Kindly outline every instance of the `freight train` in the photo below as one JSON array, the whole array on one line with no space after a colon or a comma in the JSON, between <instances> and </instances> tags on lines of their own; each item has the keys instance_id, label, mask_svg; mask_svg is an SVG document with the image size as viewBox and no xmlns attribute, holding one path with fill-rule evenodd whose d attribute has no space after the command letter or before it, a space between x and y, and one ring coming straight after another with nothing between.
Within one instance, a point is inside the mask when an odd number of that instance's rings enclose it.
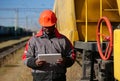
<instances>
[{"instance_id":1,"label":"freight train","mask_svg":"<svg viewBox=\"0 0 120 81\"><path fill-rule=\"evenodd\" d=\"M120 36L120 0L55 0L54 8L53 11L55 12L58 19L57 24L57 26L56 26L61 33L65 35L70 39L74 46L77 51L80 52L82 59L82 74L80 80L81 81L120 81Z\"/></svg>"},{"instance_id":2,"label":"freight train","mask_svg":"<svg viewBox=\"0 0 120 81\"><path fill-rule=\"evenodd\" d=\"M0 36L4 36L2 37L7 36L12 36L16 35L19 36L32 35L32 31L30 30L25 30L24 28L18 27L15 31L15 27L14 26L12 27L0 26Z\"/></svg>"}]
</instances>

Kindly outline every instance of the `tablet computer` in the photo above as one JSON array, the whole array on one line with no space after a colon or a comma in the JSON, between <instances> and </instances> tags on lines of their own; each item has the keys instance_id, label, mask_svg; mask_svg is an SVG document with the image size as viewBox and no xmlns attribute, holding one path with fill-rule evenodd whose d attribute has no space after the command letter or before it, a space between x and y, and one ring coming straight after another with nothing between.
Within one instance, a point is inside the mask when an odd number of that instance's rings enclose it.
<instances>
[{"instance_id":1,"label":"tablet computer","mask_svg":"<svg viewBox=\"0 0 120 81\"><path fill-rule=\"evenodd\" d=\"M48 63L56 63L57 59L60 59L61 57L61 53L55 53L53 54L38 54L38 59L40 59L44 60Z\"/></svg>"}]
</instances>

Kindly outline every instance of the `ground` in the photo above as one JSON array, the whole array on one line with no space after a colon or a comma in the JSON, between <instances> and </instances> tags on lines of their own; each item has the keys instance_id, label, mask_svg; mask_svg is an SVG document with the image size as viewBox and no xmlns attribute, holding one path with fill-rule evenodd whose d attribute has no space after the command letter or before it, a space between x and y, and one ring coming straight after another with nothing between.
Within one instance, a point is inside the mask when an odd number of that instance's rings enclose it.
<instances>
[{"instance_id":1,"label":"ground","mask_svg":"<svg viewBox=\"0 0 120 81\"><path fill-rule=\"evenodd\" d=\"M4 67L3 65L0 69L0 81L32 81L32 77L30 71L30 69L23 64L22 59L21 59L24 48L23 48L17 52L16 53L11 55L11 56L8 57L12 58L11 57L13 58L11 59L8 58L8 59L4 65ZM67 77L67 81L80 81L81 71L80 65L79 65L76 61L73 66L69 68L68 69L67 74L66 72Z\"/></svg>"},{"instance_id":2,"label":"ground","mask_svg":"<svg viewBox=\"0 0 120 81\"><path fill-rule=\"evenodd\" d=\"M8 58L6 62L0 69L0 77L1 81L29 81L26 79L28 79L27 77L30 76L29 78L29 79L29 80L30 81L30 79L31 76L31 80L32 79L30 72L30 68L29 70L23 63L21 57L22 57L23 49L20 50L14 54L10 55L12 56L6 57ZM12 59L8 59L11 58L12 57Z\"/></svg>"}]
</instances>

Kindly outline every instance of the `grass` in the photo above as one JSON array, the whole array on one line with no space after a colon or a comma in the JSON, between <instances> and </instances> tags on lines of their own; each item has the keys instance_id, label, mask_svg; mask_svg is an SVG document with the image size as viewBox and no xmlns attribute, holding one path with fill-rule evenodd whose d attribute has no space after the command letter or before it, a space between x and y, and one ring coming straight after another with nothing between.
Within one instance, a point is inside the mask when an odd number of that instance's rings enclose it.
<instances>
[{"instance_id":1,"label":"grass","mask_svg":"<svg viewBox=\"0 0 120 81\"><path fill-rule=\"evenodd\" d=\"M24 65L21 58L24 50L24 48L22 48L22 49L13 54L6 58L7 59L9 59L4 63L3 67L0 68L0 75L1 81L32 81L31 70L31 69ZM66 72L67 80L68 81L80 81L81 73L81 69L80 65L76 62L75 61L74 65L67 69L67 74Z\"/></svg>"},{"instance_id":2,"label":"grass","mask_svg":"<svg viewBox=\"0 0 120 81\"><path fill-rule=\"evenodd\" d=\"M7 59L3 61L5 61L3 65L2 66L1 68L0 66L0 76L1 80L6 81L32 81L32 77L30 72L30 68L29 70L23 63L22 60L21 56L22 57L23 52L24 48L22 48L22 49L13 54L12 54L5 58Z\"/></svg>"},{"instance_id":3,"label":"grass","mask_svg":"<svg viewBox=\"0 0 120 81\"><path fill-rule=\"evenodd\" d=\"M67 74L66 72L67 77L67 81L80 81L81 75L81 67L80 66L76 61L73 66L67 69Z\"/></svg>"}]
</instances>

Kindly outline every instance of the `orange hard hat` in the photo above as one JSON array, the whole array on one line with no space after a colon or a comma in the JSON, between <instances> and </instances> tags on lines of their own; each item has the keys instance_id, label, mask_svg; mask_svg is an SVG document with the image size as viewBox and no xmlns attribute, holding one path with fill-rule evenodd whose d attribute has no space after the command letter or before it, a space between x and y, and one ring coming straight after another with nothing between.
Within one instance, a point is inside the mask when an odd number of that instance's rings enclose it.
<instances>
[{"instance_id":1,"label":"orange hard hat","mask_svg":"<svg viewBox=\"0 0 120 81\"><path fill-rule=\"evenodd\" d=\"M50 10L44 10L40 15L39 22L41 26L49 27L55 25L57 20L56 16L54 12Z\"/></svg>"}]
</instances>

